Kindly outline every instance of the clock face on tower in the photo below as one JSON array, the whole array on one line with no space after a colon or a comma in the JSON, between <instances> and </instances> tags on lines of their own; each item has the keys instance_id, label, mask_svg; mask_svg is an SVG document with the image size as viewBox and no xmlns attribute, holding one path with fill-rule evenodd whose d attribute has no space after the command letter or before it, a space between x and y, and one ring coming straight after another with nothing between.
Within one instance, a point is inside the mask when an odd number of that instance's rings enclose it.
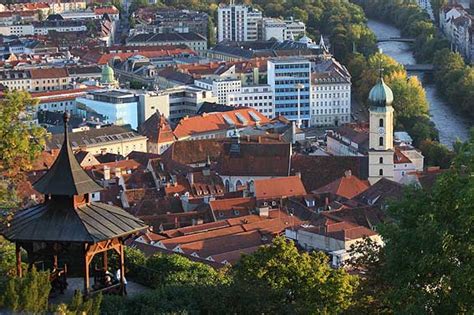
<instances>
[{"instance_id":1,"label":"clock face on tower","mask_svg":"<svg viewBox=\"0 0 474 315\"><path fill-rule=\"evenodd\" d=\"M384 134L385 132L385 131L384 127L379 127L378 130L379 135L380 134Z\"/></svg>"}]
</instances>

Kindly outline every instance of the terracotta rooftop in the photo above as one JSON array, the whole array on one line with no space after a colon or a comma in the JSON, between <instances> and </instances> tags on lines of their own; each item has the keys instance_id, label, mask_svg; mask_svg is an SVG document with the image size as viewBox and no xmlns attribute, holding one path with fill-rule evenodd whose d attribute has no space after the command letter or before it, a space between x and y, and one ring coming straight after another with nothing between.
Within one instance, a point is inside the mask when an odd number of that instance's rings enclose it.
<instances>
[{"instance_id":1,"label":"terracotta rooftop","mask_svg":"<svg viewBox=\"0 0 474 315\"><path fill-rule=\"evenodd\" d=\"M298 176L290 176L288 177L274 178L254 181L255 193L255 197L258 199L277 198L284 197L301 196L306 195L306 191L301 180Z\"/></svg>"},{"instance_id":2,"label":"terracotta rooftop","mask_svg":"<svg viewBox=\"0 0 474 315\"><path fill-rule=\"evenodd\" d=\"M405 164L412 163L412 161L404 154L403 154L399 148L395 148L394 157L394 163L397 164Z\"/></svg>"},{"instance_id":3,"label":"terracotta rooftop","mask_svg":"<svg viewBox=\"0 0 474 315\"><path fill-rule=\"evenodd\" d=\"M159 112L156 112L146 120L140 127L140 133L148 137L148 141L155 143L161 144L175 141L175 137L171 128L168 122L164 116L159 114Z\"/></svg>"},{"instance_id":4,"label":"terracotta rooftop","mask_svg":"<svg viewBox=\"0 0 474 315\"><path fill-rule=\"evenodd\" d=\"M219 220L250 215L256 206L255 198L247 197L241 197L243 198L238 198L218 199L210 201L209 204L211 211L213 211L215 217Z\"/></svg>"},{"instance_id":5,"label":"terracotta rooftop","mask_svg":"<svg viewBox=\"0 0 474 315\"><path fill-rule=\"evenodd\" d=\"M246 108L238 109L232 111L211 113L189 118L183 118L175 128L174 133L177 138L184 138L199 134L215 132L221 130L227 130L237 128L243 128L248 126L252 126L269 123L271 121L265 116L254 109Z\"/></svg>"},{"instance_id":6,"label":"terracotta rooftop","mask_svg":"<svg viewBox=\"0 0 474 315\"><path fill-rule=\"evenodd\" d=\"M361 180L352 174L351 170L347 170L343 176L328 184L313 191L313 193L318 194L322 194L329 193L340 196L350 199L368 189L370 185L365 181Z\"/></svg>"},{"instance_id":7,"label":"terracotta rooftop","mask_svg":"<svg viewBox=\"0 0 474 315\"><path fill-rule=\"evenodd\" d=\"M63 68L37 68L35 69L30 69L30 74L32 79L41 79L45 78L46 79L50 78L55 79L61 78L68 77L67 69Z\"/></svg>"}]
</instances>

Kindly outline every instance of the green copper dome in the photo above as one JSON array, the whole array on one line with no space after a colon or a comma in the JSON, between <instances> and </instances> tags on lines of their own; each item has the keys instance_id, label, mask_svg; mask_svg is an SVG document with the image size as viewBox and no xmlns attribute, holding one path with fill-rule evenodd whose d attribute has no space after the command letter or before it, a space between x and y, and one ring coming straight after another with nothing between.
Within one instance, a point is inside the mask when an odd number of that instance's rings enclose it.
<instances>
[{"instance_id":1,"label":"green copper dome","mask_svg":"<svg viewBox=\"0 0 474 315\"><path fill-rule=\"evenodd\" d=\"M379 78L378 82L377 83L371 90L369 94L368 101L369 99L369 104L374 107L382 107L391 106L393 102L394 99L392 91L389 86L385 84L383 78Z\"/></svg>"},{"instance_id":2,"label":"green copper dome","mask_svg":"<svg viewBox=\"0 0 474 315\"><path fill-rule=\"evenodd\" d=\"M115 82L114 71L107 63L102 69L101 77L101 81L100 82L104 84L111 84Z\"/></svg>"}]
</instances>

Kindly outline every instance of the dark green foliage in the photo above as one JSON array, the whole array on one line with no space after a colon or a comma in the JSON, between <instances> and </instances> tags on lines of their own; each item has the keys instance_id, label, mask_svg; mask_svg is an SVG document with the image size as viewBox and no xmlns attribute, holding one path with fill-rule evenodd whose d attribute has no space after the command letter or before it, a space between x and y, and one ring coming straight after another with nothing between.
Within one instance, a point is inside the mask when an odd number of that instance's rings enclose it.
<instances>
[{"instance_id":1,"label":"dark green foliage","mask_svg":"<svg viewBox=\"0 0 474 315\"><path fill-rule=\"evenodd\" d=\"M424 157L424 162L426 166L439 166L444 169L450 168L454 153L448 150L445 146L436 141L425 140L420 144L420 149L423 153Z\"/></svg>"},{"instance_id":2,"label":"dark green foliage","mask_svg":"<svg viewBox=\"0 0 474 315\"><path fill-rule=\"evenodd\" d=\"M146 280L156 289L135 298L120 301L115 297L106 297L101 309L103 314L158 314L169 313L178 314L201 313L222 314L226 313L247 314L266 312L276 314L298 314L317 313L336 314L346 309L353 303L352 296L357 286L357 279L342 270L334 270L330 268L326 256L321 253L299 253L294 244L278 237L271 245L263 247L253 254L245 256L238 265L230 269L216 270L206 265L193 262L179 255L156 255L149 258L145 264L148 269L143 271L154 275Z\"/></svg>"},{"instance_id":3,"label":"dark green foliage","mask_svg":"<svg viewBox=\"0 0 474 315\"><path fill-rule=\"evenodd\" d=\"M28 271L22 278L14 277L10 277L6 286L6 290L2 294L1 300L5 308L15 311L23 311L33 313L37 313L45 311L48 309L48 299L51 286L49 280L49 272L38 272L34 266L30 271Z\"/></svg>"},{"instance_id":4,"label":"dark green foliage","mask_svg":"<svg viewBox=\"0 0 474 315\"><path fill-rule=\"evenodd\" d=\"M469 314L474 308L474 275L472 271L474 258L474 232L472 228L474 220L474 129L468 142L456 144L457 155L453 159L452 167L438 179L431 189L408 188L403 198L388 207L388 213L393 220L378 229L385 243L384 248L375 248L368 243L355 249L355 253L363 253L365 257L355 261L354 265L365 271L361 283L360 300L371 300L376 309L388 310L396 314Z\"/></svg>"}]
</instances>

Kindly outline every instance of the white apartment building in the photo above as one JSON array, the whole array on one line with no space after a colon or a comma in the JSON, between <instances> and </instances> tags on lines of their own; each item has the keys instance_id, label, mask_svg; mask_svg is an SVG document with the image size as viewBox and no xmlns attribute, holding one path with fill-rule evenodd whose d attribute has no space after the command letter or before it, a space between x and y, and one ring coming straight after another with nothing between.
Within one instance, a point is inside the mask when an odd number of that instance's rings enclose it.
<instances>
[{"instance_id":1,"label":"white apartment building","mask_svg":"<svg viewBox=\"0 0 474 315\"><path fill-rule=\"evenodd\" d=\"M262 18L262 12L259 11L249 6L232 4L227 6L221 5L218 10L218 38L217 36L218 42L226 40L231 41L256 41L258 38L258 26L259 22Z\"/></svg>"},{"instance_id":2,"label":"white apartment building","mask_svg":"<svg viewBox=\"0 0 474 315\"><path fill-rule=\"evenodd\" d=\"M200 88L192 86L179 86L164 90L163 93L168 95L169 99L169 120L175 122L182 118L189 116L195 115L201 107L203 103L207 102L212 103L217 103L217 98L212 92L205 89Z\"/></svg>"},{"instance_id":3,"label":"white apartment building","mask_svg":"<svg viewBox=\"0 0 474 315\"><path fill-rule=\"evenodd\" d=\"M351 122L351 77L346 68L333 59L330 59L316 65L311 78L311 125L316 126L337 126L341 124L345 124Z\"/></svg>"},{"instance_id":4,"label":"white apartment building","mask_svg":"<svg viewBox=\"0 0 474 315\"><path fill-rule=\"evenodd\" d=\"M242 85L241 80L232 78L227 78L225 79L217 80L205 79L195 80L194 84L199 87L212 92L214 96L216 96L219 104L226 104L229 94L234 93L240 93Z\"/></svg>"},{"instance_id":5,"label":"white apartment building","mask_svg":"<svg viewBox=\"0 0 474 315\"><path fill-rule=\"evenodd\" d=\"M33 25L29 24L15 24L11 25L0 25L0 34L5 35L3 36L15 35L20 37L33 35L34 33L34 29Z\"/></svg>"},{"instance_id":6,"label":"white apartment building","mask_svg":"<svg viewBox=\"0 0 474 315\"><path fill-rule=\"evenodd\" d=\"M66 32L80 32L87 31L87 27L82 21L68 20L60 20L56 21L52 21L34 22L33 27L34 25L34 35L48 35L49 31Z\"/></svg>"},{"instance_id":7,"label":"white apartment building","mask_svg":"<svg viewBox=\"0 0 474 315\"><path fill-rule=\"evenodd\" d=\"M295 40L299 37L305 35L306 31L306 27L304 23L300 21L292 19L284 20L286 26L285 33L285 39L288 40Z\"/></svg>"},{"instance_id":8,"label":"white apartment building","mask_svg":"<svg viewBox=\"0 0 474 315\"><path fill-rule=\"evenodd\" d=\"M240 92L234 93L228 93L226 105L237 107L250 107L269 118L274 118L274 112L273 91L270 85L256 85L252 86L243 86Z\"/></svg>"},{"instance_id":9,"label":"white apartment building","mask_svg":"<svg viewBox=\"0 0 474 315\"><path fill-rule=\"evenodd\" d=\"M306 28L304 23L292 19L286 20L277 19L273 18L265 18L261 20L262 28L262 40L269 40L273 38L279 41L289 40L293 40L305 34Z\"/></svg>"}]
</instances>

